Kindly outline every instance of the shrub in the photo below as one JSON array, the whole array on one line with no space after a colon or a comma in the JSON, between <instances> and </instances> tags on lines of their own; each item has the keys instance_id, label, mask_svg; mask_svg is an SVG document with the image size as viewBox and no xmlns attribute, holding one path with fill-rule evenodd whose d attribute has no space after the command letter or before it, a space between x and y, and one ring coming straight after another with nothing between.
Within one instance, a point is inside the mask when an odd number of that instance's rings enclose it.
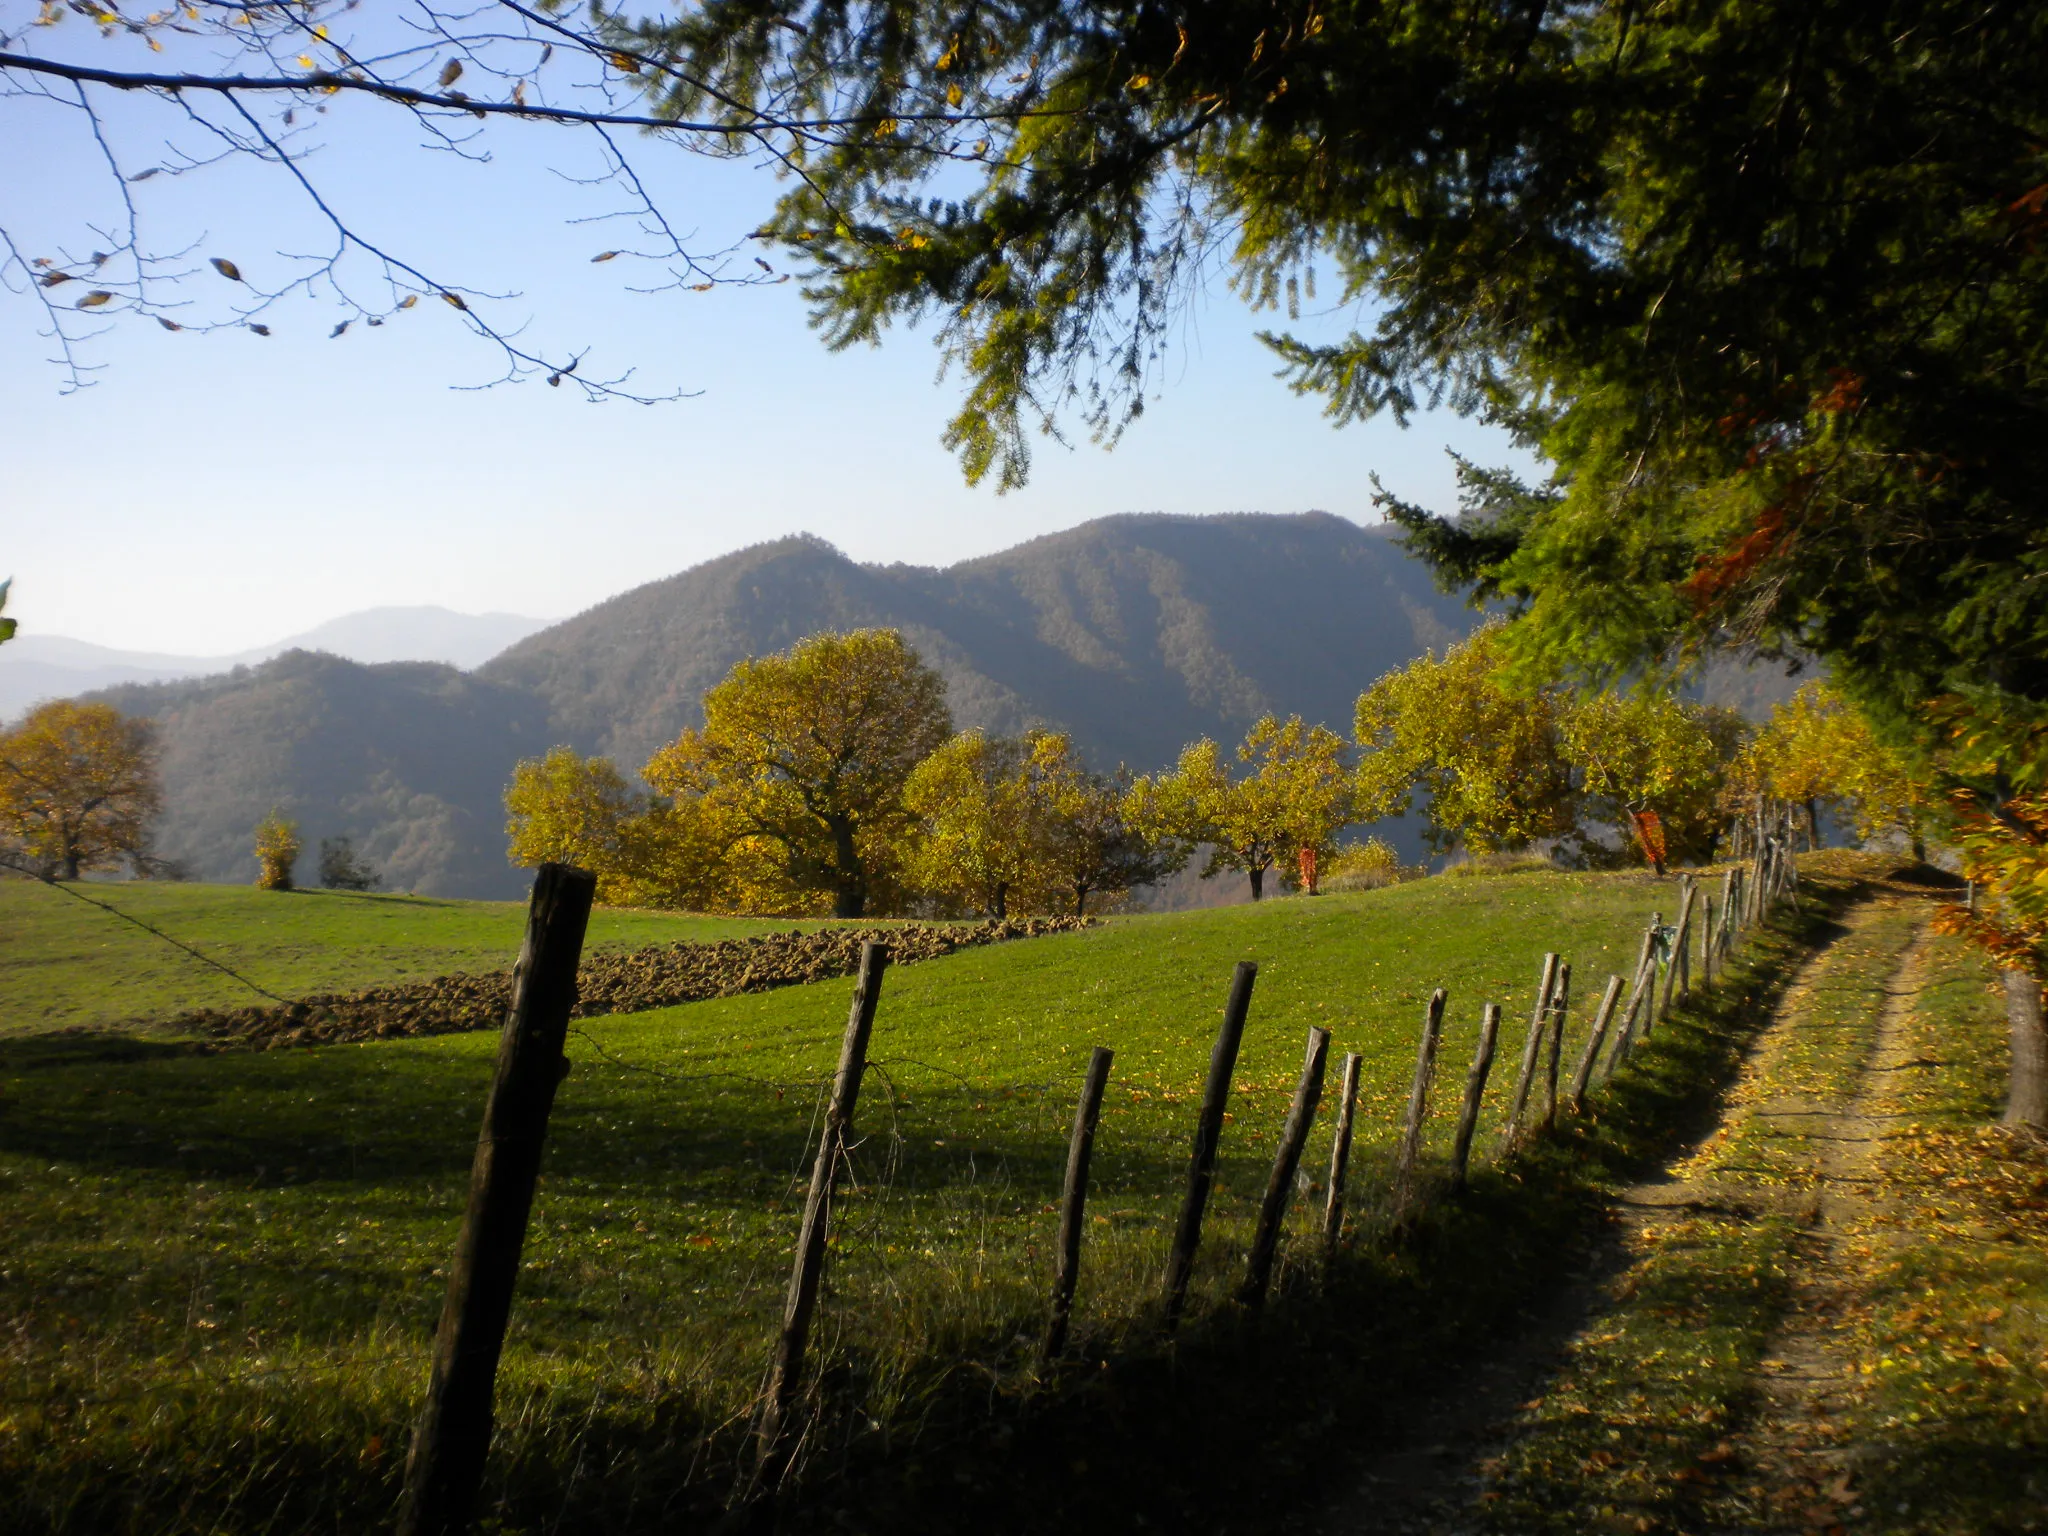
<instances>
[{"instance_id":1,"label":"shrub","mask_svg":"<svg viewBox=\"0 0 2048 1536\"><path fill-rule=\"evenodd\" d=\"M1381 838L1372 835L1362 843L1341 847L1326 864L1317 884L1322 891L1336 893L1373 890L1423 876L1427 872L1423 866L1402 866L1396 850Z\"/></svg>"},{"instance_id":2,"label":"shrub","mask_svg":"<svg viewBox=\"0 0 2048 1536\"><path fill-rule=\"evenodd\" d=\"M350 836L321 839L319 854L319 882L324 889L365 892L377 890L382 883L380 874L355 852Z\"/></svg>"},{"instance_id":3,"label":"shrub","mask_svg":"<svg viewBox=\"0 0 2048 1536\"><path fill-rule=\"evenodd\" d=\"M1442 873L1450 876L1475 877L1554 871L1562 867L1547 855L1529 850L1515 852L1490 852L1471 855L1462 862L1447 867Z\"/></svg>"},{"instance_id":4,"label":"shrub","mask_svg":"<svg viewBox=\"0 0 2048 1536\"><path fill-rule=\"evenodd\" d=\"M259 864L258 886L263 889L287 891L293 889L293 870L301 849L298 825L274 809L255 827L254 853Z\"/></svg>"}]
</instances>

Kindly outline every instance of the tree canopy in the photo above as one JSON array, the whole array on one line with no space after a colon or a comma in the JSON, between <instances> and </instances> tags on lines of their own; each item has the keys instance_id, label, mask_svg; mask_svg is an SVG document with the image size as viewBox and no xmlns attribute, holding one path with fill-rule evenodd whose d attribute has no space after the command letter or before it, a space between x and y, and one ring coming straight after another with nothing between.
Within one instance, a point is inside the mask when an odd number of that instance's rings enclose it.
<instances>
[{"instance_id":1,"label":"tree canopy","mask_svg":"<svg viewBox=\"0 0 2048 1536\"><path fill-rule=\"evenodd\" d=\"M87 872L117 868L123 862L146 866L152 821L162 810L155 733L151 721L126 717L109 705L61 700L40 705L0 736L0 840L21 864L44 878L77 879Z\"/></svg>"}]
</instances>

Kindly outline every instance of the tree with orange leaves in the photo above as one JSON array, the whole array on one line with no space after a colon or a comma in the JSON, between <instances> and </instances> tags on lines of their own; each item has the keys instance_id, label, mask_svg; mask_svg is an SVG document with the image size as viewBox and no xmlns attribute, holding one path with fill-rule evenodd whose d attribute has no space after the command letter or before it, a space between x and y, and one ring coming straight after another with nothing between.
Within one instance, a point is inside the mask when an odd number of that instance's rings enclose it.
<instances>
[{"instance_id":1,"label":"tree with orange leaves","mask_svg":"<svg viewBox=\"0 0 2048 1536\"><path fill-rule=\"evenodd\" d=\"M153 820L162 807L153 723L128 717L109 705L61 700L41 705L0 737L0 829L22 863L45 879L77 880L86 872L113 868L146 855Z\"/></svg>"}]
</instances>

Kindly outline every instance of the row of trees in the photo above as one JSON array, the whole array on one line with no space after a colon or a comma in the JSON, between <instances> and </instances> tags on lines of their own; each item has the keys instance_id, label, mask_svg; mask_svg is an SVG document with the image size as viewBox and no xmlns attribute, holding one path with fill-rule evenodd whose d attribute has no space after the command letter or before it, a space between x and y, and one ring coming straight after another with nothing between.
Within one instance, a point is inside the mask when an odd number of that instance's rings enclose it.
<instances>
[{"instance_id":1,"label":"row of trees","mask_svg":"<svg viewBox=\"0 0 2048 1536\"><path fill-rule=\"evenodd\" d=\"M806 913L1082 911L1204 859L1204 874L1243 873L1256 900L1270 875L1311 886L1345 828L1421 809L1432 848L1487 853L1542 846L1569 863L1711 858L1726 827L1764 799L1802 805L1816 842L1823 808L1848 816L1866 836L1897 828L1915 837L1933 802L1854 711L1812 684L1756 731L1732 711L1684 701L1659 689L1588 693L1517 686L1495 627L1377 681L1357 702L1356 744L1299 718L1259 720L1234 752L1208 739L1187 746L1172 769L1149 775L1091 772L1064 733L1034 730L1013 738L953 731L941 680L893 630L817 635L783 654L744 662L705 697L703 728L687 730L645 764L641 791L611 761L562 748L519 764L506 796L512 861L569 860L596 871L605 901L701 910Z\"/></svg>"}]
</instances>

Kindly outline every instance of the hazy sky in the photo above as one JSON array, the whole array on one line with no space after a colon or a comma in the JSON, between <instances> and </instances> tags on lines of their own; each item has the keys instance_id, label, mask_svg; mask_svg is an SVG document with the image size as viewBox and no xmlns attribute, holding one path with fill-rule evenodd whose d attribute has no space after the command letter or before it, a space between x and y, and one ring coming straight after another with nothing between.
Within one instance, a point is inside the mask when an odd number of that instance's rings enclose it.
<instances>
[{"instance_id":1,"label":"hazy sky","mask_svg":"<svg viewBox=\"0 0 2048 1536\"><path fill-rule=\"evenodd\" d=\"M1448 445L1494 463L1513 457L1501 435L1446 415L1337 430L1276 379L1253 317L1220 287L1192 309L1148 413L1114 452L1043 443L1025 492L969 489L939 440L958 382L939 382L929 336L898 331L883 348L831 355L808 328L796 286L644 296L626 290L651 274L588 259L628 233L568 221L604 210L603 196L562 179L594 169L590 147L558 129L505 124L492 132L487 166L422 152L392 114L360 101L335 108L329 146L310 165L323 190L365 233L455 281L521 295L494 313L531 322L533 340L593 348L587 370L633 366L645 387L701 392L668 405L590 404L539 383L469 392L454 387L494 377L495 356L439 304L330 342L333 310L298 299L273 320L274 334L171 335L133 318L87 350L100 382L68 397L32 300L0 292L0 574L16 578L11 610L27 628L130 648L206 654L252 647L349 610L399 602L557 617L738 546L809 529L862 560L944 564L1117 511L1327 511L1370 522L1371 471L1406 496L1449 504ZM136 187L164 247L189 242L272 278L325 238L296 193L272 175L233 166ZM0 101L0 142L37 146L0 181L0 219L34 255L54 251L106 193L64 112ZM714 248L753 228L775 190L766 174L649 145L636 152L662 198ZM129 175L162 138L141 102L111 102ZM1303 329L1336 334L1355 320L1349 313L1306 317Z\"/></svg>"}]
</instances>

